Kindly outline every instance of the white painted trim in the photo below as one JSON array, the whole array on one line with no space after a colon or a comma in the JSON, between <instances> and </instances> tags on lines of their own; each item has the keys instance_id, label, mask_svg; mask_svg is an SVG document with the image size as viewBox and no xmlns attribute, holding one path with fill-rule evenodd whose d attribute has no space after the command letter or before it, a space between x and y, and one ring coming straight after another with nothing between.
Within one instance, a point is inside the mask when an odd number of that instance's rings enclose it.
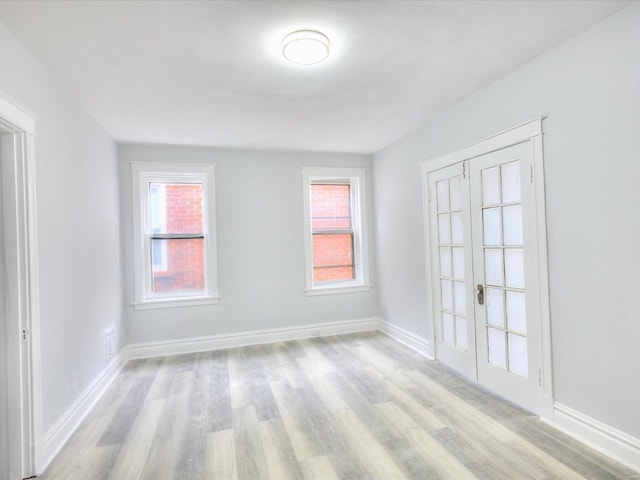
<instances>
[{"instance_id":1,"label":"white painted trim","mask_svg":"<svg viewBox=\"0 0 640 480\"><path fill-rule=\"evenodd\" d=\"M367 172L366 168L320 167L301 167L303 183L303 201L304 217L305 275L306 283L305 294L308 296L330 294L350 293L368 290L370 286L369 247L369 231L367 215L368 208L366 187L367 179ZM318 180L334 180L349 181L351 188L351 207L355 272L355 280L347 282L339 282L315 285L313 278L313 256L310 196L310 186L312 182ZM365 290L357 289L366 286Z\"/></svg>"},{"instance_id":2,"label":"white painted trim","mask_svg":"<svg viewBox=\"0 0 640 480\"><path fill-rule=\"evenodd\" d=\"M382 319L373 317L362 319L316 324L285 328L254 331L232 334L190 338L172 341L152 342L128 345L111 361L94 381L36 444L36 472L40 475L62 448L122 369L128 360L198 352L308 338L372 331L379 331L428 358L433 360L433 343L426 339ZM541 418L544 422L633 469L640 470L640 440L557 402L554 406L554 418Z\"/></svg>"},{"instance_id":3,"label":"white painted trim","mask_svg":"<svg viewBox=\"0 0 640 480\"><path fill-rule=\"evenodd\" d=\"M317 287L309 290L305 290L306 295L308 296L329 295L336 294L357 293L369 291L373 286L369 284L365 285L350 285L341 286L335 285L331 287Z\"/></svg>"},{"instance_id":4,"label":"white painted trim","mask_svg":"<svg viewBox=\"0 0 640 480\"><path fill-rule=\"evenodd\" d=\"M554 414L552 419L542 418L543 421L574 438L636 471L640 472L640 439L632 436L560 403L556 402L554 406Z\"/></svg>"},{"instance_id":5,"label":"white painted trim","mask_svg":"<svg viewBox=\"0 0 640 480\"><path fill-rule=\"evenodd\" d=\"M10 331L14 332L0 348L8 348L9 430L12 440L9 450L9 469L12 475L18 474L20 478L31 476L34 470L34 440L41 430L41 412L42 414L40 363L38 270L36 214L34 142L35 119L12 99L0 91L0 125L11 139L11 145L2 155L2 178L4 246L6 255L5 274L8 281L4 292ZM27 334L24 340L15 336L24 330Z\"/></svg>"},{"instance_id":6,"label":"white painted trim","mask_svg":"<svg viewBox=\"0 0 640 480\"><path fill-rule=\"evenodd\" d=\"M100 399L126 363L126 359L122 350L103 370L96 378L82 393L76 400L58 419L46 433L35 442L35 463L36 475L42 474L46 468L63 447L91 410Z\"/></svg>"},{"instance_id":7,"label":"white painted trim","mask_svg":"<svg viewBox=\"0 0 640 480\"><path fill-rule=\"evenodd\" d=\"M130 162L132 178L132 190L134 258L134 308L139 309L165 308L173 306L177 307L200 304L219 304L218 265L216 210L216 199L215 164L211 163L188 164L153 162ZM152 291L151 254L148 247L148 236L151 231L147 214L149 207L148 186L151 181L197 183L202 184L204 208L203 228L206 241L205 256L205 290L202 295L157 295Z\"/></svg>"},{"instance_id":8,"label":"white painted trim","mask_svg":"<svg viewBox=\"0 0 640 480\"><path fill-rule=\"evenodd\" d=\"M1 90L0 91L0 118L8 121L15 127L25 133L33 134L35 130L35 122L36 116L23 107L7 93Z\"/></svg>"},{"instance_id":9,"label":"white painted trim","mask_svg":"<svg viewBox=\"0 0 640 480\"><path fill-rule=\"evenodd\" d=\"M386 321L380 319L380 325L379 330L390 337L417 352L434 361L434 344L429 340L424 338Z\"/></svg>"},{"instance_id":10,"label":"white painted trim","mask_svg":"<svg viewBox=\"0 0 640 480\"><path fill-rule=\"evenodd\" d=\"M553 373L552 362L550 300L549 285L548 241L547 236L545 180L543 154L543 137L541 133L531 138L533 173L536 208L536 222L537 238L538 282L541 349L540 354L542 374L542 391L543 395L541 407L541 414L546 417L550 413L553 402Z\"/></svg>"},{"instance_id":11,"label":"white painted trim","mask_svg":"<svg viewBox=\"0 0 640 480\"><path fill-rule=\"evenodd\" d=\"M150 300L137 303L132 303L132 306L137 310L144 310L168 308L179 308L195 306L212 305L218 304L220 301L220 297L215 297L207 296L201 298L195 297L191 298L187 297L160 299Z\"/></svg>"},{"instance_id":12,"label":"white painted trim","mask_svg":"<svg viewBox=\"0 0 640 480\"><path fill-rule=\"evenodd\" d=\"M292 327L244 332L238 333L180 339L168 341L141 343L129 345L125 348L127 359L134 359L208 351L237 347L270 343L316 337L337 335L378 330L381 322L378 318L367 318L363 319L314 324Z\"/></svg>"},{"instance_id":13,"label":"white painted trim","mask_svg":"<svg viewBox=\"0 0 640 480\"><path fill-rule=\"evenodd\" d=\"M528 141L533 137L537 135L542 135L542 121L545 117L539 117L481 140L459 150L435 157L420 163L423 173L431 172L450 165L514 145Z\"/></svg>"}]
</instances>

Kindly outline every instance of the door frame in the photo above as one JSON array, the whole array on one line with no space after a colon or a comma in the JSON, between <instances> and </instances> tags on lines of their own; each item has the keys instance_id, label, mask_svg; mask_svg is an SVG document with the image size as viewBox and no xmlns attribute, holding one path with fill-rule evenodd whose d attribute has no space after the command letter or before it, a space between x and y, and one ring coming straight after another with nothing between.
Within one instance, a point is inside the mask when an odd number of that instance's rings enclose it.
<instances>
[{"instance_id":1,"label":"door frame","mask_svg":"<svg viewBox=\"0 0 640 480\"><path fill-rule=\"evenodd\" d=\"M541 338L539 357L541 361L541 368L539 377L540 389L540 402L539 415L545 418L553 418L553 391L550 308L549 304L548 253L546 219L546 202L545 197L543 149L543 121L545 117L538 117L472 144L459 150L435 157L420 163L422 175L426 270L428 298L433 298L435 290L431 272L436 259L432 259L431 246L433 239L430 233L429 186L429 173L454 164L467 161L479 156L522 143L530 142L533 154L531 175L534 180L535 195L537 243L536 247L538 262L539 303ZM431 329L434 353L434 358L438 358L435 335L435 313L431 307L429 321ZM432 307L436 302L430 301Z\"/></svg>"},{"instance_id":2,"label":"door frame","mask_svg":"<svg viewBox=\"0 0 640 480\"><path fill-rule=\"evenodd\" d=\"M35 475L35 443L36 433L41 431L40 416L34 414L40 411L39 342L38 271L37 248L34 144L35 118L0 91L0 126L5 135L11 136L11 145L4 145L1 157L2 178L4 247L6 283L5 294L7 331L9 436L20 441L9 442L9 454L10 478L23 478Z\"/></svg>"}]
</instances>

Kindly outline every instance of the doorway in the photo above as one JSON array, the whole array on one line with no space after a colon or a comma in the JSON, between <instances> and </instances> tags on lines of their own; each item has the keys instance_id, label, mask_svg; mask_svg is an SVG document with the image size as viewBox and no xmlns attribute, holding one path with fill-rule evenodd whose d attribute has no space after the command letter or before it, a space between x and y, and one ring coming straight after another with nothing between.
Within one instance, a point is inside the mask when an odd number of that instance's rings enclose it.
<instances>
[{"instance_id":1,"label":"doorway","mask_svg":"<svg viewBox=\"0 0 640 480\"><path fill-rule=\"evenodd\" d=\"M546 248L541 138L541 124L539 120L476 144L463 150L422 164L425 176L430 284L436 358L503 397L537 414L550 405L551 392L550 345L548 322Z\"/></svg>"},{"instance_id":2,"label":"doorway","mask_svg":"<svg viewBox=\"0 0 640 480\"><path fill-rule=\"evenodd\" d=\"M4 233L3 211L2 198L2 170L0 167L0 479L4 480L9 478L9 447L8 424L9 415L8 406L9 399L7 374L8 368L7 342L7 335L5 293L4 243L3 239ZM0 155L2 155L2 150L0 145ZM0 143L1 141L1 131L0 133Z\"/></svg>"},{"instance_id":3,"label":"doorway","mask_svg":"<svg viewBox=\"0 0 640 480\"><path fill-rule=\"evenodd\" d=\"M0 424L4 433L0 437L0 479L19 480L34 475L34 410L39 405L34 405L33 382L32 342L37 314L37 297L34 286L37 282L37 263L36 259L33 160L33 119L0 94L0 224L2 244L0 250L0 358Z\"/></svg>"}]
</instances>

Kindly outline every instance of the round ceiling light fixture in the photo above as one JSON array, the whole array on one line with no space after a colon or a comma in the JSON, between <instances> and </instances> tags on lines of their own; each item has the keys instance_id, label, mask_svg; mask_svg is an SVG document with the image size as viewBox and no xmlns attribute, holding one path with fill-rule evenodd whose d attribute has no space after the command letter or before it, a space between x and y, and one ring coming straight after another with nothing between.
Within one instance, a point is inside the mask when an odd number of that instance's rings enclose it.
<instances>
[{"instance_id":1,"label":"round ceiling light fixture","mask_svg":"<svg viewBox=\"0 0 640 480\"><path fill-rule=\"evenodd\" d=\"M320 32L312 30L299 30L291 33L284 37L282 41L282 53L285 58L291 62L300 65L312 65L317 64L323 61L328 57L330 50L330 42L328 37Z\"/></svg>"}]
</instances>

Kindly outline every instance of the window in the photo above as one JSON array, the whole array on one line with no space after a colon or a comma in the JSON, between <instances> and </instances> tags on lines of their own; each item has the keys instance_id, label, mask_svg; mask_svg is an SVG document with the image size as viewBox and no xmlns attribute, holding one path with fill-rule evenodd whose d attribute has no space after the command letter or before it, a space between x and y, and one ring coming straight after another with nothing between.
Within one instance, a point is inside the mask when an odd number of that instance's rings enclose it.
<instances>
[{"instance_id":1,"label":"window","mask_svg":"<svg viewBox=\"0 0 640 480\"><path fill-rule=\"evenodd\" d=\"M217 270L215 237L214 170L213 165L156 164L139 162L132 164L134 213L135 308L148 308L216 303L219 299L217 289Z\"/></svg>"},{"instance_id":2,"label":"window","mask_svg":"<svg viewBox=\"0 0 640 480\"><path fill-rule=\"evenodd\" d=\"M149 186L150 197L149 201L150 205L151 234L160 234L166 232L166 209L165 184L153 184ZM152 266L153 272L160 271L167 271L167 254L166 243L152 243Z\"/></svg>"},{"instance_id":3,"label":"window","mask_svg":"<svg viewBox=\"0 0 640 480\"><path fill-rule=\"evenodd\" d=\"M337 168L303 168L304 191L306 266L306 293L310 295L364 291L370 289L368 273L368 255L366 233L365 177L367 172L363 169Z\"/></svg>"}]
</instances>

